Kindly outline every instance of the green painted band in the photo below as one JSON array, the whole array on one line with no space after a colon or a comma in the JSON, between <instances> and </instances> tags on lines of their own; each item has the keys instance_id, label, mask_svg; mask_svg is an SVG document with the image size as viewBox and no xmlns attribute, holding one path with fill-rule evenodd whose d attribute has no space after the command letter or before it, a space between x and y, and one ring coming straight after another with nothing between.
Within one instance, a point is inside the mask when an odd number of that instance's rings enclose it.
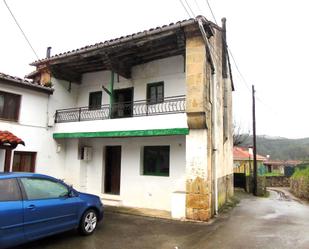
<instances>
[{"instance_id":1,"label":"green painted band","mask_svg":"<svg viewBox=\"0 0 309 249\"><path fill-rule=\"evenodd\" d=\"M179 135L185 135L189 134L189 129L187 128L175 128L171 129L166 129L144 130L140 130L118 131L111 131L91 132L87 132L65 133L55 133L53 134L53 138L57 139L66 138L85 138L106 137L131 137L152 136L158 136Z\"/></svg>"}]
</instances>

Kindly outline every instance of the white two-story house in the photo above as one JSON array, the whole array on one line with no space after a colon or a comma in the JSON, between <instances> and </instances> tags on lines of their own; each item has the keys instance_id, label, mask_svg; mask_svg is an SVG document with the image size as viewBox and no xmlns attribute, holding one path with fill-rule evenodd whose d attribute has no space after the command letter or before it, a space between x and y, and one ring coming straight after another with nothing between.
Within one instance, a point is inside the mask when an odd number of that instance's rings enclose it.
<instances>
[{"instance_id":1,"label":"white two-story house","mask_svg":"<svg viewBox=\"0 0 309 249\"><path fill-rule=\"evenodd\" d=\"M225 19L221 28L200 16L195 19L187 20L111 40L52 56L49 49L46 58L32 63L37 69L27 77L43 87L50 87L54 92L47 97L46 135L51 139L46 146L46 161L36 165L36 171L53 175L64 179L80 190L100 195L105 203L116 205L157 209L170 211L173 218L185 218L199 220L208 220L233 193L232 120L232 93L233 87L228 60L225 33Z\"/></svg>"},{"instance_id":2,"label":"white two-story house","mask_svg":"<svg viewBox=\"0 0 309 249\"><path fill-rule=\"evenodd\" d=\"M36 165L45 165L48 158L47 147L52 146L47 124L47 113L49 100L49 96L53 93L53 89L49 87L27 81L23 79L0 73L0 172L5 171L27 171L32 172L36 171Z\"/></svg>"}]
</instances>

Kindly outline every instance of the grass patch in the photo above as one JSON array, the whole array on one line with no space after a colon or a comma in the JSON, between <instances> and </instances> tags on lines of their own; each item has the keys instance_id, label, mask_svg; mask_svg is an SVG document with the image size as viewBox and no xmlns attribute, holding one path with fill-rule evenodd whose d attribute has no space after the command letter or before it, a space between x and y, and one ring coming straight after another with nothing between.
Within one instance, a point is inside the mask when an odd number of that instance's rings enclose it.
<instances>
[{"instance_id":1,"label":"grass patch","mask_svg":"<svg viewBox=\"0 0 309 249\"><path fill-rule=\"evenodd\" d=\"M284 176L284 174L277 172L268 172L262 175L263 176Z\"/></svg>"},{"instance_id":2,"label":"grass patch","mask_svg":"<svg viewBox=\"0 0 309 249\"><path fill-rule=\"evenodd\" d=\"M296 170L292 176L291 178L296 180L297 179L304 178L302 177L309 179L309 167L302 169L300 169L296 168Z\"/></svg>"}]
</instances>

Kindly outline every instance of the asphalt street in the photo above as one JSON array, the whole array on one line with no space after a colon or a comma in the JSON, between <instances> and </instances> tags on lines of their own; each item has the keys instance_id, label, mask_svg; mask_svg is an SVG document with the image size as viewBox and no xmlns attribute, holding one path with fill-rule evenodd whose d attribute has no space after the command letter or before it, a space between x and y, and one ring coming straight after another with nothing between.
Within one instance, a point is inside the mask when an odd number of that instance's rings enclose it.
<instances>
[{"instance_id":1,"label":"asphalt street","mask_svg":"<svg viewBox=\"0 0 309 249\"><path fill-rule=\"evenodd\" d=\"M106 213L104 221L92 236L85 237L81 236L75 231L65 233L47 238L25 245L18 247L18 249L100 249L119 249L123 248L134 249L204 249L212 248L221 249L279 249L292 248L309 249L309 205L299 201L285 191L279 189L275 189L270 192L269 198L254 197L243 193L237 193L241 199L239 204L230 212L222 214L211 223L198 223L175 221L114 213Z\"/></svg>"}]
</instances>

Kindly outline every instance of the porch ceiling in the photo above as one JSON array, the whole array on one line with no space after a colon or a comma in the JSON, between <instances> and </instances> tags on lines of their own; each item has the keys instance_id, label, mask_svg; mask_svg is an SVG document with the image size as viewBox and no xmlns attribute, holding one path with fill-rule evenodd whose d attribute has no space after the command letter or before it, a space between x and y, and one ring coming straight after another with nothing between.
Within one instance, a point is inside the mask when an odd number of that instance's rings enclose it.
<instances>
[{"instance_id":1,"label":"porch ceiling","mask_svg":"<svg viewBox=\"0 0 309 249\"><path fill-rule=\"evenodd\" d=\"M197 29L197 19L190 19L147 30L130 35L95 44L78 49L63 53L31 63L32 66L36 66L38 70L46 67L50 70L54 77L78 83L81 83L81 75L84 73L102 70L111 70L120 75L126 78L131 78L131 68L136 65L159 59L177 55L185 55L185 27L194 25ZM208 36L213 35L213 26L215 25L201 16L196 17L202 20Z\"/></svg>"},{"instance_id":2,"label":"porch ceiling","mask_svg":"<svg viewBox=\"0 0 309 249\"><path fill-rule=\"evenodd\" d=\"M54 76L58 78L76 82L79 83L81 80L81 75L84 73L102 70L111 70L126 78L131 78L131 68L136 65L145 63L154 60L177 55L185 54L185 38L183 30L176 31L172 31L153 37L141 40L137 42L130 42L107 48L101 48L94 51L76 55L61 59L60 61L56 60L49 63L49 68Z\"/></svg>"}]
</instances>

